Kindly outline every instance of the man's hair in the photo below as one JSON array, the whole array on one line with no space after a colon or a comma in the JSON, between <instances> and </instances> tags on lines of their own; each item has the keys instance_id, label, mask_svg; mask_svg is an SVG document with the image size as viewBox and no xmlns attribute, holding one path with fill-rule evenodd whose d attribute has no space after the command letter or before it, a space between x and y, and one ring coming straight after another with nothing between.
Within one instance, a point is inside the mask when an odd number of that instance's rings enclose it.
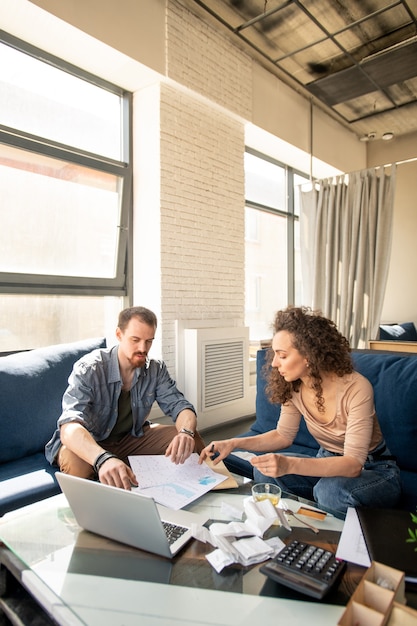
<instances>
[{"instance_id":1,"label":"man's hair","mask_svg":"<svg viewBox=\"0 0 417 626\"><path fill-rule=\"evenodd\" d=\"M120 312L118 320L118 328L123 332L126 328L128 324L133 317L137 317L140 321L152 327L157 328L157 318L155 314L150 310L144 307L138 306L130 307L125 309Z\"/></svg>"}]
</instances>

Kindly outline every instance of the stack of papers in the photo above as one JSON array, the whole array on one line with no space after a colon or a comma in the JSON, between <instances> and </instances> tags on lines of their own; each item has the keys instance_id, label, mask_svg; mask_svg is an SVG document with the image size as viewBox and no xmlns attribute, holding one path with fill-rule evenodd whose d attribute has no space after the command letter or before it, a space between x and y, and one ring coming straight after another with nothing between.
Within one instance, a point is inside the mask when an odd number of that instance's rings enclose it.
<instances>
[{"instance_id":1,"label":"stack of papers","mask_svg":"<svg viewBox=\"0 0 417 626\"><path fill-rule=\"evenodd\" d=\"M206 556L207 560L218 573L225 567L236 563L246 566L262 562L277 555L285 546L281 539L274 537L266 540L262 538L264 533L277 519L277 511L270 501L254 503L250 497L244 501L244 511L240 514L246 513L246 521L233 521L228 523L218 522L211 524L210 528L200 527L192 527L192 533L195 538L206 543L213 545L216 549Z\"/></svg>"},{"instance_id":2,"label":"stack of papers","mask_svg":"<svg viewBox=\"0 0 417 626\"><path fill-rule=\"evenodd\" d=\"M277 555L281 551L284 546L283 542L278 538L272 538L265 541L257 537L251 537L249 538L237 540L227 544L222 543L222 547L218 548L206 556L207 560L218 573L225 567L237 563L246 566L262 562Z\"/></svg>"}]
</instances>

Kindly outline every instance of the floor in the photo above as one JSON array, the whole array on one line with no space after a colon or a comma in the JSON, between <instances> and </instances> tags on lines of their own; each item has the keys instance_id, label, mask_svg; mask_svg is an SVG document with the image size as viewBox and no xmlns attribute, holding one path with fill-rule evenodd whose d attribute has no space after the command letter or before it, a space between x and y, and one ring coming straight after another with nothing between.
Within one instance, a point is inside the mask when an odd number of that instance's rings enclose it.
<instances>
[{"instance_id":1,"label":"floor","mask_svg":"<svg viewBox=\"0 0 417 626\"><path fill-rule=\"evenodd\" d=\"M220 425L203 430L201 434L205 442L207 443L211 440L217 440L230 438L246 432L255 421L255 415L249 417L229 422L223 425Z\"/></svg>"}]
</instances>

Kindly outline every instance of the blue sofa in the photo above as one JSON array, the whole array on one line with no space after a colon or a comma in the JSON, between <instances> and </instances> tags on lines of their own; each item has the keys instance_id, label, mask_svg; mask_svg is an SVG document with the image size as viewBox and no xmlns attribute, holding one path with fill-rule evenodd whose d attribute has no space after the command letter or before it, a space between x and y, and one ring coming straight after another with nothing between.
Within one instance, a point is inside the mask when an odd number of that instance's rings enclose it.
<instances>
[{"instance_id":1,"label":"blue sofa","mask_svg":"<svg viewBox=\"0 0 417 626\"><path fill-rule=\"evenodd\" d=\"M10 511L58 493L60 490L54 476L56 469L47 462L44 453L44 447L56 428L56 422L61 412L61 402L74 362L93 349L105 346L105 338L96 338L76 342L56 345L0 357L0 516Z\"/></svg>"},{"instance_id":2,"label":"blue sofa","mask_svg":"<svg viewBox=\"0 0 417 626\"><path fill-rule=\"evenodd\" d=\"M396 456L401 471L402 489L401 507L415 512L417 505L417 354L407 353L364 350L356 350L352 352L355 369L365 376L373 384L376 409L382 431L391 453ZM280 405L274 405L269 402L265 393L265 379L261 373L267 354L267 348L257 352L257 376L256 419L250 430L240 436L249 436L259 434L275 428L280 412ZM318 447L317 443L309 433L302 419L301 427L294 442L285 452L314 454ZM252 467L247 459L231 454L225 460L225 464L231 471L249 478L253 478Z\"/></svg>"}]
</instances>

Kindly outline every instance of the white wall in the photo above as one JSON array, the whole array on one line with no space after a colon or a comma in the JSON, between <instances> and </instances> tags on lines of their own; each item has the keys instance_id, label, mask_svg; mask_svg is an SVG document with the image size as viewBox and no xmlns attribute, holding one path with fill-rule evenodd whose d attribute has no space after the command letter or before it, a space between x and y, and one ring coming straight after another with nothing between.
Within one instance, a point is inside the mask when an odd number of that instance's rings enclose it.
<instances>
[{"instance_id":1,"label":"white wall","mask_svg":"<svg viewBox=\"0 0 417 626\"><path fill-rule=\"evenodd\" d=\"M24 25L31 9L28 5L36 5L49 13L58 17L62 22L72 26L115 49L161 74L165 74L166 68L165 42L166 36L166 26L165 22L166 0L58 0L30 0L1 0L1 4L9 4L11 13L20 12ZM56 22L50 23L53 28L47 32L43 32L42 25L46 17L39 12L31 11L32 31L36 21L42 30L38 33L48 47L56 39L61 27ZM67 54L71 54L72 36L68 30L68 39L57 44L62 50L67 49Z\"/></svg>"},{"instance_id":2,"label":"white wall","mask_svg":"<svg viewBox=\"0 0 417 626\"><path fill-rule=\"evenodd\" d=\"M270 72L253 62L253 93L252 122L256 126L304 151L344 172L348 172L366 167L366 147L360 143L355 135L315 106L311 111L310 102L274 77Z\"/></svg>"},{"instance_id":3,"label":"white wall","mask_svg":"<svg viewBox=\"0 0 417 626\"><path fill-rule=\"evenodd\" d=\"M399 137L387 142L381 140L370 143L368 149L368 158L369 166L376 166L397 162L396 191L394 207L393 234L390 268L382 314L382 322L405 322L412 321L417 325L417 291L414 284L417 273L416 237L417 231L417 160L417 133L407 136Z\"/></svg>"}]
</instances>

